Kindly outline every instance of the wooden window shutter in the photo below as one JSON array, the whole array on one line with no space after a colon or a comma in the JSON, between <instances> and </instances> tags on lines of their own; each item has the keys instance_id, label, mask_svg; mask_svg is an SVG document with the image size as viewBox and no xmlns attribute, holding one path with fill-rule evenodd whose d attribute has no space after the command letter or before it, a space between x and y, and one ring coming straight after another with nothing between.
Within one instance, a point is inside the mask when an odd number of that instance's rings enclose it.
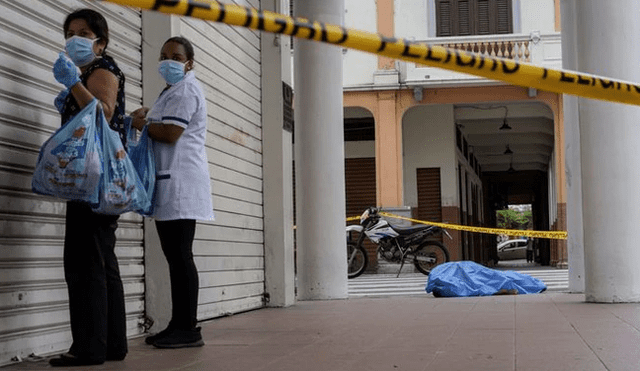
<instances>
[{"instance_id":1,"label":"wooden window shutter","mask_svg":"<svg viewBox=\"0 0 640 371\"><path fill-rule=\"evenodd\" d=\"M456 36L463 36L470 35L474 34L474 23L472 7L472 0L457 0L457 24L454 23L454 27L457 25L458 29Z\"/></svg>"},{"instance_id":2,"label":"wooden window shutter","mask_svg":"<svg viewBox=\"0 0 640 371\"><path fill-rule=\"evenodd\" d=\"M476 16L477 20L477 25L476 34L483 35L492 34L492 14L489 0L477 0L476 8L477 10Z\"/></svg>"},{"instance_id":3,"label":"wooden window shutter","mask_svg":"<svg viewBox=\"0 0 640 371\"><path fill-rule=\"evenodd\" d=\"M442 206L441 183L440 168L416 168L417 194L418 202L417 215L417 219L427 221L438 222L442 222ZM442 234L431 237L442 242Z\"/></svg>"},{"instance_id":4,"label":"wooden window shutter","mask_svg":"<svg viewBox=\"0 0 640 371\"><path fill-rule=\"evenodd\" d=\"M453 26L454 22L453 15L453 0L436 0L437 37L455 36Z\"/></svg>"},{"instance_id":5,"label":"wooden window shutter","mask_svg":"<svg viewBox=\"0 0 640 371\"><path fill-rule=\"evenodd\" d=\"M347 158L345 161L345 199L346 203L345 208L347 217L358 216L366 209L377 204L376 197L376 171L375 158Z\"/></svg>"},{"instance_id":6,"label":"wooden window shutter","mask_svg":"<svg viewBox=\"0 0 640 371\"><path fill-rule=\"evenodd\" d=\"M513 32L512 15L512 6L511 0L495 0L496 4L496 9L495 14L497 18L495 23L496 27L495 34L507 34Z\"/></svg>"},{"instance_id":7,"label":"wooden window shutter","mask_svg":"<svg viewBox=\"0 0 640 371\"><path fill-rule=\"evenodd\" d=\"M436 0L436 36L440 37L455 36L481 35L498 34L507 34L513 32L512 9L512 0Z\"/></svg>"}]
</instances>

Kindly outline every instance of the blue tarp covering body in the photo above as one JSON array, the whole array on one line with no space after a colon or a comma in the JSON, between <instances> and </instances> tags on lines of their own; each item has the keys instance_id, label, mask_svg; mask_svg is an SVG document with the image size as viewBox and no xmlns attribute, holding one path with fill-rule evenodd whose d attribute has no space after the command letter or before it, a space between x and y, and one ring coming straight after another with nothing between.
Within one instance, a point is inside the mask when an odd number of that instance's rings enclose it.
<instances>
[{"instance_id":1,"label":"blue tarp covering body","mask_svg":"<svg viewBox=\"0 0 640 371\"><path fill-rule=\"evenodd\" d=\"M430 272L426 291L438 297L452 297L485 296L494 295L505 290L520 294L528 294L539 293L546 290L546 285L541 281L533 277L513 271L503 271L491 269L470 261L444 263L435 268Z\"/></svg>"}]
</instances>

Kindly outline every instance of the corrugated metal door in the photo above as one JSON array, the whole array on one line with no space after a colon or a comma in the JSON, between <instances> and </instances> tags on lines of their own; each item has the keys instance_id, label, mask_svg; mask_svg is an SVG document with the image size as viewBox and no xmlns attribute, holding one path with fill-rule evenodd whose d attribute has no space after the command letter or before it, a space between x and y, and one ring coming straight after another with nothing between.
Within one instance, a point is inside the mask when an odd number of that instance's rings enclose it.
<instances>
[{"instance_id":1,"label":"corrugated metal door","mask_svg":"<svg viewBox=\"0 0 640 371\"><path fill-rule=\"evenodd\" d=\"M375 158L349 158L345 160L345 184L346 192L345 196L346 200L346 216L348 217L361 215L363 211L372 206L376 206L376 177Z\"/></svg>"},{"instance_id":2,"label":"corrugated metal door","mask_svg":"<svg viewBox=\"0 0 640 371\"><path fill-rule=\"evenodd\" d=\"M346 217L360 216L367 207L376 206L376 173L375 158L349 158L345 160ZM369 271L374 271L377 267L377 246L368 239L365 238L364 245L367 251L369 260ZM360 220L347 223L349 224L357 224Z\"/></svg>"},{"instance_id":3,"label":"corrugated metal door","mask_svg":"<svg viewBox=\"0 0 640 371\"><path fill-rule=\"evenodd\" d=\"M207 150L212 180L213 203L216 215L216 222L201 222L197 227L194 253L200 277L199 311L198 316L200 320L261 307L263 306L264 283L263 182L262 155L261 76L260 33L246 29L192 19L182 18L181 34L192 42L195 48L196 71L208 100L209 123L208 127ZM236 2L242 5L259 8L259 0Z\"/></svg>"},{"instance_id":4,"label":"corrugated metal door","mask_svg":"<svg viewBox=\"0 0 640 371\"><path fill-rule=\"evenodd\" d=\"M52 103L54 98L63 87L54 80L51 70L52 65L64 44L62 24L66 15L75 9L88 6L101 12L108 19L111 39L108 50L119 64L127 79L126 91L128 110L138 107L141 101L141 70L140 66L141 18L140 13L129 8L99 4L95 1L11 0L0 0L0 125L0 365L34 354L38 355L66 350L71 342L66 286L62 267L65 203L55 199L38 196L31 192L31 178L40 146L60 125L60 117ZM121 216L117 233L117 253L125 289L129 336L139 334L143 330L139 325L144 314L143 250L142 218L134 214Z\"/></svg>"}]
</instances>

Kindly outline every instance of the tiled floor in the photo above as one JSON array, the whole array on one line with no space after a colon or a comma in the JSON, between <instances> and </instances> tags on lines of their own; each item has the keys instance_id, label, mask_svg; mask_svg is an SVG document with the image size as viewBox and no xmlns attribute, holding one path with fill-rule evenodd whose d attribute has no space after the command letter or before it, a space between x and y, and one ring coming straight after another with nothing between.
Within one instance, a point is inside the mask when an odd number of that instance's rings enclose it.
<instances>
[{"instance_id":1,"label":"tiled floor","mask_svg":"<svg viewBox=\"0 0 640 371\"><path fill-rule=\"evenodd\" d=\"M144 344L143 339L130 340L130 354L123 362L109 362L99 366L76 368L86 370L274 370L282 371L390 370L640 370L640 304L601 304L585 303L583 294L544 293L535 295L502 296L467 298L436 298L427 294L416 296L299 302L293 307L263 309L209 321L202 324L206 344L202 349L160 350ZM13 365L9 369L30 370L49 368L48 363L41 361Z\"/></svg>"}]
</instances>

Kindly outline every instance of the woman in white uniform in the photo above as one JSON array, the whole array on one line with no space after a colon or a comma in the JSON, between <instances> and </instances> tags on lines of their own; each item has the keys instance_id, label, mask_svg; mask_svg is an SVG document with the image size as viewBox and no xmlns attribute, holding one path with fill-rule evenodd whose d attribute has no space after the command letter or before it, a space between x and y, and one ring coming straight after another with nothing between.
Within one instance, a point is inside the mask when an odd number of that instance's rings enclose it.
<instances>
[{"instance_id":1,"label":"woman in white uniform","mask_svg":"<svg viewBox=\"0 0 640 371\"><path fill-rule=\"evenodd\" d=\"M193 71L194 53L191 43L183 37L173 37L166 41L161 51L159 72L168 84L151 109L143 107L132 113L132 125L140 131L147 124L149 136L154 142L154 151L156 159L156 195L154 214L162 248L168 263L170 272L172 307L172 318L167 328L159 333L145 338L146 342L160 348L173 348L194 347L204 345L197 322L198 287L198 273L193 259L192 246L197 220L213 220L209 171L205 147L207 117L206 100Z\"/></svg>"}]
</instances>

